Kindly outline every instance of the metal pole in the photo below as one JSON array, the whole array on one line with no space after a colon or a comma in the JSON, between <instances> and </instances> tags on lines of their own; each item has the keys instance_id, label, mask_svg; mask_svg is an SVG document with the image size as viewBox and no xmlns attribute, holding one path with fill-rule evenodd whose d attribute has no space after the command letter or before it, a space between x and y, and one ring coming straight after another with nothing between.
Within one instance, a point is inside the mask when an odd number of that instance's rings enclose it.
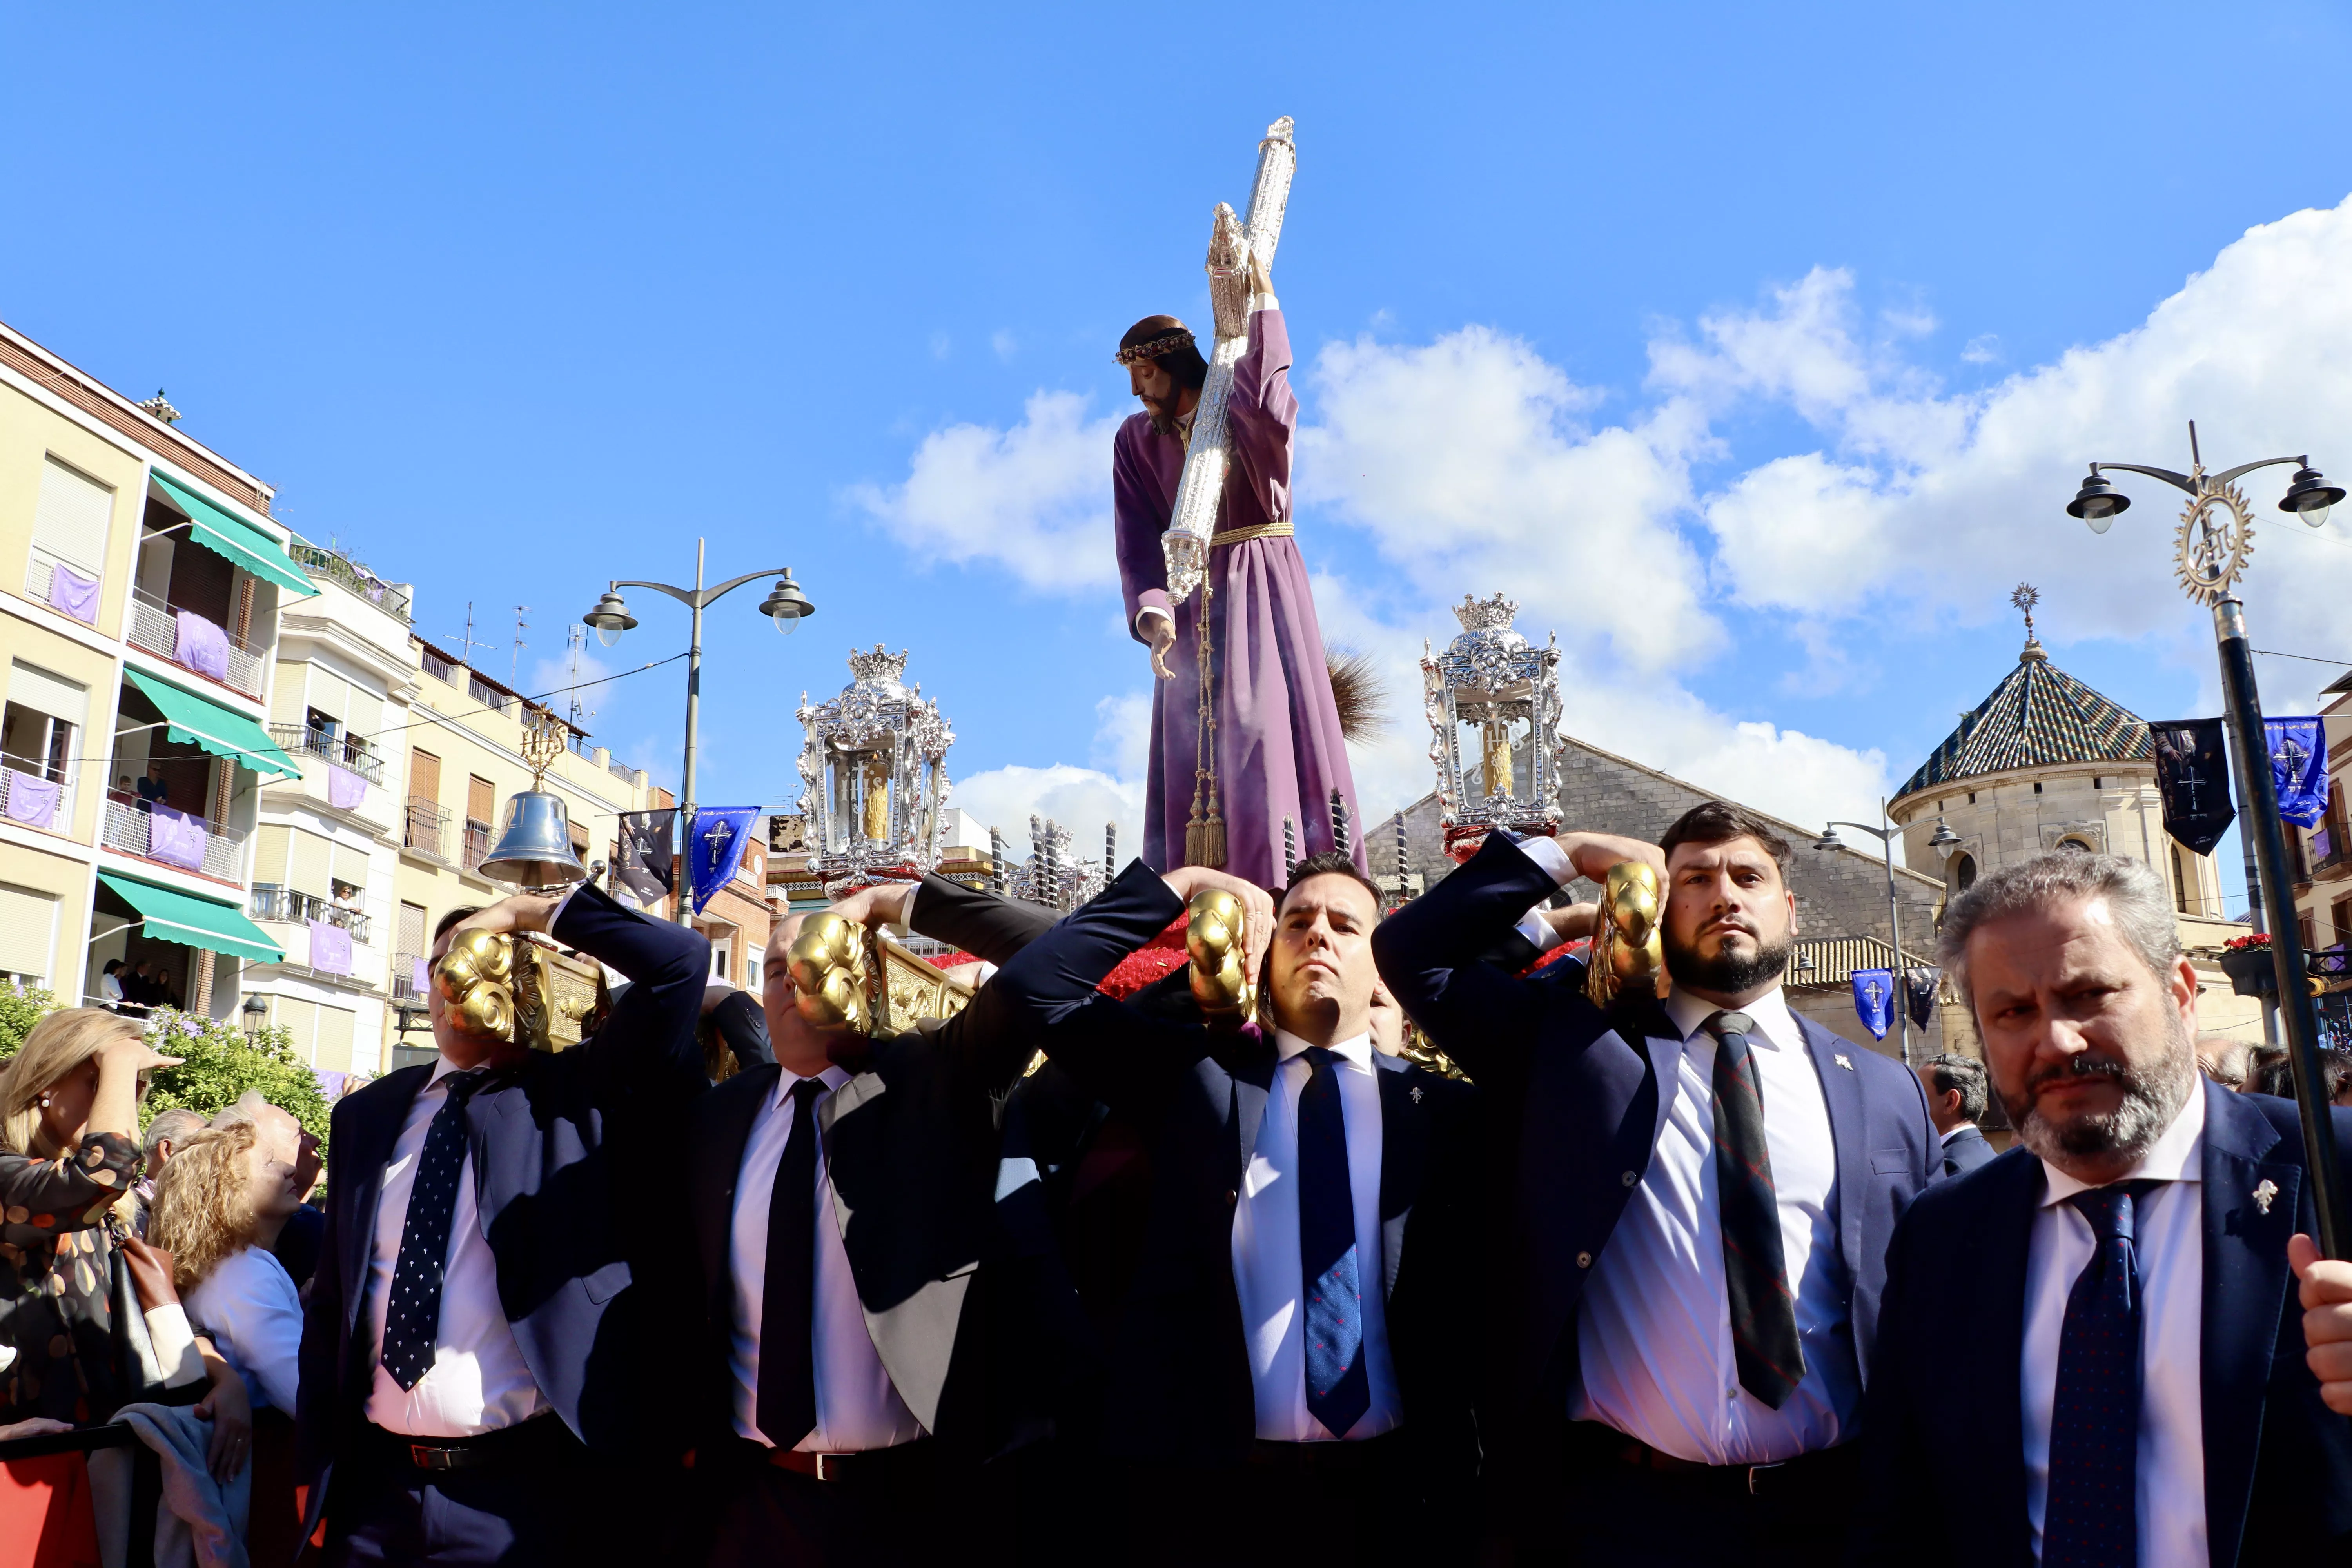
<instances>
[{"instance_id":1,"label":"metal pole","mask_svg":"<svg viewBox=\"0 0 2352 1568\"><path fill-rule=\"evenodd\" d=\"M2248 897L2251 931L2268 932L2270 924L2264 906L2252 834L2242 819L2240 826L2242 861ZM2253 800L2252 782L2246 769L2250 748L2233 713L2225 713L2225 729L2230 738L2239 802L2245 803ZM2280 1044L2279 1013L2275 997L2268 995L2260 998L2265 1046L2275 1047Z\"/></svg>"},{"instance_id":2,"label":"metal pole","mask_svg":"<svg viewBox=\"0 0 2352 1568\"><path fill-rule=\"evenodd\" d=\"M2299 932L2293 912L2286 849L2242 603L2226 595L2213 605L2226 704L2241 743L2242 803L2239 827L2252 842L2263 910L2268 913L2274 976L2306 1155L2311 1169L2320 1249L2329 1258L2345 1258L2339 1161L2321 1060L2315 1008L2305 978Z\"/></svg>"},{"instance_id":3,"label":"metal pole","mask_svg":"<svg viewBox=\"0 0 2352 1568\"><path fill-rule=\"evenodd\" d=\"M672 873L677 885L675 918L681 925L691 925L692 837L696 800L696 769L698 742L698 712L706 540L698 538L694 598L690 602L691 621L681 800L685 840L683 859L688 874L681 879Z\"/></svg>"},{"instance_id":4,"label":"metal pole","mask_svg":"<svg viewBox=\"0 0 2352 1568\"><path fill-rule=\"evenodd\" d=\"M1883 830L1881 836L1885 857L1890 912L1890 931L1895 951L1891 972L1900 1037L1901 1058L1907 1067L1912 1058L1908 1009L1907 976L1900 938L1899 903L1895 871L1894 846L1898 830ZM1882 818L1886 821L1885 804L1882 799Z\"/></svg>"}]
</instances>

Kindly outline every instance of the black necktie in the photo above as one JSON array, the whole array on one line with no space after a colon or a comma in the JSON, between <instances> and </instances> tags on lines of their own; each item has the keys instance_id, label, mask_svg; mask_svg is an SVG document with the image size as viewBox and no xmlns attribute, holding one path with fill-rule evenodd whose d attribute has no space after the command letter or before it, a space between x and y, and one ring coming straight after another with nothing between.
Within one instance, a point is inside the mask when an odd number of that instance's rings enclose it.
<instances>
[{"instance_id":1,"label":"black necktie","mask_svg":"<svg viewBox=\"0 0 2352 1568\"><path fill-rule=\"evenodd\" d=\"M815 1184L819 1144L814 1108L828 1088L820 1078L803 1078L792 1084L793 1121L771 1192L755 1409L759 1429L779 1448L792 1448L807 1436L816 1421L814 1363L814 1302L815 1278Z\"/></svg>"},{"instance_id":2,"label":"black necktie","mask_svg":"<svg viewBox=\"0 0 2352 1568\"><path fill-rule=\"evenodd\" d=\"M1755 1023L1745 1014L1718 1011L1702 1025L1717 1041L1712 1082L1712 1110L1721 1236L1732 1333L1740 1386L1769 1408L1780 1409L1804 1376L1804 1361L1786 1268L1758 1071L1748 1042Z\"/></svg>"},{"instance_id":3,"label":"black necktie","mask_svg":"<svg viewBox=\"0 0 2352 1568\"><path fill-rule=\"evenodd\" d=\"M2137 1200L2158 1184L2137 1179L2080 1192L2066 1200L2084 1215L2095 1237L2093 1256L2071 1287L2062 1329L2050 1434L2049 1468L2042 1558L2044 1568L2137 1568L2137 1450L2142 1395L2142 1308L2136 1246Z\"/></svg>"},{"instance_id":4,"label":"black necktie","mask_svg":"<svg viewBox=\"0 0 2352 1568\"><path fill-rule=\"evenodd\" d=\"M485 1068L451 1072L443 1080L447 1096L430 1121L409 1197L387 1308L381 1362L401 1389L412 1390L433 1363L456 1200L467 1148L464 1106L488 1073Z\"/></svg>"},{"instance_id":5,"label":"black necktie","mask_svg":"<svg viewBox=\"0 0 2352 1568\"><path fill-rule=\"evenodd\" d=\"M1368 1371L1362 1352L1363 1323L1360 1282L1363 1272L1357 1251L1347 1137L1336 1053L1323 1047L1306 1051L1311 1073L1299 1099L1297 1131L1300 1172L1299 1234L1304 1313L1305 1383L1308 1410L1334 1437L1343 1437L1370 1406Z\"/></svg>"}]
</instances>

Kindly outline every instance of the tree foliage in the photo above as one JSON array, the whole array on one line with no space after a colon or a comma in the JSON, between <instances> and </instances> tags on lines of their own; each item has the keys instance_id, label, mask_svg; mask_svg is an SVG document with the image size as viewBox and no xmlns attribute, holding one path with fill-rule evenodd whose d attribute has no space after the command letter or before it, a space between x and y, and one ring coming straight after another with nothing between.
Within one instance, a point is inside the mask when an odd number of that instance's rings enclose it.
<instances>
[{"instance_id":1,"label":"tree foliage","mask_svg":"<svg viewBox=\"0 0 2352 1568\"><path fill-rule=\"evenodd\" d=\"M54 1009L56 1005L50 992L35 988L21 988L12 982L0 984L0 1061L13 1056L32 1026L39 1018Z\"/></svg>"}]
</instances>

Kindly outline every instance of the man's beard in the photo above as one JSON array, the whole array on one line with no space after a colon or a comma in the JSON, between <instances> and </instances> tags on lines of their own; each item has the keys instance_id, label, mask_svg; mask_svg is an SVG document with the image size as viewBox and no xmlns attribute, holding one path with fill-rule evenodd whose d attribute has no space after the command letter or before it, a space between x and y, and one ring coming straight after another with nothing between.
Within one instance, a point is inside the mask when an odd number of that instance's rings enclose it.
<instances>
[{"instance_id":1,"label":"man's beard","mask_svg":"<svg viewBox=\"0 0 2352 1568\"><path fill-rule=\"evenodd\" d=\"M1702 957L1695 946L1684 944L1662 929L1661 937L1670 978L1679 985L1726 994L1747 993L1783 975L1793 945L1786 937L1775 944L1759 937L1755 952L1745 955L1735 953L1727 942L1712 958Z\"/></svg>"},{"instance_id":2,"label":"man's beard","mask_svg":"<svg viewBox=\"0 0 2352 1568\"><path fill-rule=\"evenodd\" d=\"M2168 1051L2158 1062L2138 1068L2085 1049L2066 1064L2040 1070L2029 1079L2017 1095L2002 1092L2003 1105L2024 1146L2042 1158L2057 1164L2063 1157L2099 1156L2137 1163L2167 1131L2186 1103L2196 1072L2193 1041L2177 1016L2167 1016ZM2122 1096L2121 1103L2106 1113L2079 1116L2063 1126L2040 1114L2038 1089L2053 1080L2082 1077L2112 1078Z\"/></svg>"},{"instance_id":3,"label":"man's beard","mask_svg":"<svg viewBox=\"0 0 2352 1568\"><path fill-rule=\"evenodd\" d=\"M1148 416L1151 429L1160 436L1173 437L1179 434L1178 417L1175 412L1175 396L1171 395L1170 399L1164 402L1148 397L1140 398Z\"/></svg>"}]
</instances>

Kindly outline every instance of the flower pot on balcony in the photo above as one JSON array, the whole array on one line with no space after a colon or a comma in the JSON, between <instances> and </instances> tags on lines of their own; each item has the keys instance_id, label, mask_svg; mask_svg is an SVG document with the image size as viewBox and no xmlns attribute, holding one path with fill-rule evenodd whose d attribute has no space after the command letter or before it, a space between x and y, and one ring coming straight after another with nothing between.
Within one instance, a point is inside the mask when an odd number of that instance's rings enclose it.
<instances>
[{"instance_id":1,"label":"flower pot on balcony","mask_svg":"<svg viewBox=\"0 0 2352 1568\"><path fill-rule=\"evenodd\" d=\"M2219 960L2221 969L2231 979L2233 994L2249 996L2267 996L2276 994L2274 965L2271 948L2266 944L2222 952Z\"/></svg>"}]
</instances>

